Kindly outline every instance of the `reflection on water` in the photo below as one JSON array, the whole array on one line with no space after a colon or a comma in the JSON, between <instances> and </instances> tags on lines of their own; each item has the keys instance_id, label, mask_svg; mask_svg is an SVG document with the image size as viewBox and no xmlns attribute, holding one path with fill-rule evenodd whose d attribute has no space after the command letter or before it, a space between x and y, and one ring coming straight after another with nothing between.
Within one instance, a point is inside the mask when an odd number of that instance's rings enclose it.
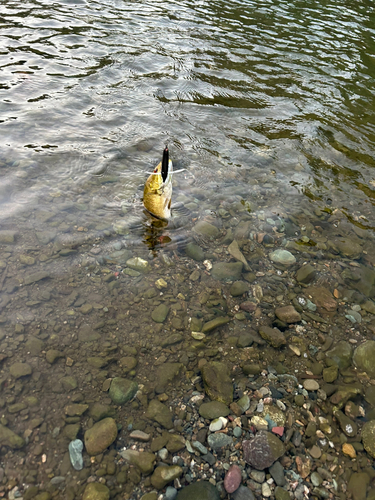
<instances>
[{"instance_id":1,"label":"reflection on water","mask_svg":"<svg viewBox=\"0 0 375 500\"><path fill-rule=\"evenodd\" d=\"M8 462L3 483L7 488L47 484L55 498L80 498L88 477L101 469L86 455L82 475L76 477L67 460L68 442L82 435L95 422L94 402L114 410L107 391L113 377L125 376L138 381L141 395L132 405L116 406L113 415L124 430L113 447L122 448L127 425L151 428L144 418L145 407L154 397L158 362L181 362L187 370L181 386L163 387L168 402L183 400L204 359L222 359L231 350L235 370L248 354L232 343L247 329L268 323L286 329L273 313L276 306L292 304L302 315L310 345L296 333L290 341L306 354L295 365L306 370L319 334L334 332L335 338L347 337L354 328L364 338L374 331L375 296L374 197L375 190L374 27L374 7L370 0L351 2L332 0L307 5L300 1L192 2L134 2L69 0L62 2L4 0L0 7L1 42L0 49L0 345L2 369L0 406L5 416L0 421L24 439L21 447L0 440L2 459ZM175 170L184 170L173 178L172 216L168 223L154 219L143 211L142 191L149 172L157 165L162 145L168 143ZM120 486L121 463L116 462L116 475L106 479L113 498L139 498L144 490L130 479ZM263 348L258 335L252 353L265 367L275 364L278 351ZM274 262L270 253L282 249L294 255L296 263ZM75 414L60 410L69 403L88 405L89 413ZM312 285L329 293L331 308L306 285ZM216 266L241 261L242 271ZM243 293L236 295L230 282L241 281ZM205 336L213 319L222 327ZM286 357L285 366L294 373L294 361ZM64 477L64 483L50 483L51 477ZM309 262L316 270L303 275Z\"/></svg>"}]
</instances>

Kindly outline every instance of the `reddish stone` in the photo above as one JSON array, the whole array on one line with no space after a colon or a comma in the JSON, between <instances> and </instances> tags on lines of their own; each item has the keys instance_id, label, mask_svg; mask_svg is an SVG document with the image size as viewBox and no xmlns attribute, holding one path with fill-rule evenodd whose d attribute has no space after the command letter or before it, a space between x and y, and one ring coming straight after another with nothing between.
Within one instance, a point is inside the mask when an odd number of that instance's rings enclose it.
<instances>
[{"instance_id":1,"label":"reddish stone","mask_svg":"<svg viewBox=\"0 0 375 500\"><path fill-rule=\"evenodd\" d=\"M273 427L272 430L273 433L281 437L283 436L284 432L284 427L278 426L280 427Z\"/></svg>"},{"instance_id":2,"label":"reddish stone","mask_svg":"<svg viewBox=\"0 0 375 500\"><path fill-rule=\"evenodd\" d=\"M242 472L239 466L237 465L232 465L228 470L225 476L224 481L224 487L227 492L227 493L232 493L236 491L239 487L241 483L242 479Z\"/></svg>"},{"instance_id":3,"label":"reddish stone","mask_svg":"<svg viewBox=\"0 0 375 500\"><path fill-rule=\"evenodd\" d=\"M253 303L255 302L248 301L246 301L240 304L240 308L245 311L251 313L249 312L253 312L256 310L257 304Z\"/></svg>"}]
</instances>

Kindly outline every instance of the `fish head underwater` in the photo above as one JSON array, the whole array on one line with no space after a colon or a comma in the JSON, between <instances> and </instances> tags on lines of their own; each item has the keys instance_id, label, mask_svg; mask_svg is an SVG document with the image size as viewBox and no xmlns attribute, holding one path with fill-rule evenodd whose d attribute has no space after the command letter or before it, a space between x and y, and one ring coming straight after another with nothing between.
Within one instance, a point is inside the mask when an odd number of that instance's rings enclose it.
<instances>
[{"instance_id":1,"label":"fish head underwater","mask_svg":"<svg viewBox=\"0 0 375 500\"><path fill-rule=\"evenodd\" d=\"M169 157L168 147L166 147L163 152L163 159L156 167L153 172L148 178L145 184L143 198L143 204L147 211L153 216L159 219L168 220L171 215L172 182L173 165Z\"/></svg>"}]
</instances>

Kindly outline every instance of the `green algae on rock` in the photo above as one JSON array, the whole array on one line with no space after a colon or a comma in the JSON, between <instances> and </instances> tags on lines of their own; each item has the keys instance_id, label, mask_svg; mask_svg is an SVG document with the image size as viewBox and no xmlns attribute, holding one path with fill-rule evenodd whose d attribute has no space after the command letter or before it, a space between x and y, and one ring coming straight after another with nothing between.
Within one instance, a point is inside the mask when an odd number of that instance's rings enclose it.
<instances>
[{"instance_id":1,"label":"green algae on rock","mask_svg":"<svg viewBox=\"0 0 375 500\"><path fill-rule=\"evenodd\" d=\"M202 377L206 392L210 399L218 401L228 405L233 401L233 384L227 366L223 363L214 361L205 364L201 369Z\"/></svg>"}]
</instances>

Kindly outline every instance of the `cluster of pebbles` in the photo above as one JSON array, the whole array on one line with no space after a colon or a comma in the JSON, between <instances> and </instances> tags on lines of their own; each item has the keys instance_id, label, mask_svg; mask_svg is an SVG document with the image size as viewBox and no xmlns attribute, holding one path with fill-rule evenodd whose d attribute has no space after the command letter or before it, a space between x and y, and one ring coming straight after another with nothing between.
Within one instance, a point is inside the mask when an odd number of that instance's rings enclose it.
<instances>
[{"instance_id":1,"label":"cluster of pebbles","mask_svg":"<svg viewBox=\"0 0 375 500\"><path fill-rule=\"evenodd\" d=\"M0 473L0 495L9 499L160 500L217 499L250 500L335 499L374 500L375 414L375 302L375 249L372 234L348 222L342 211L302 211L297 215L253 210L250 202L236 195L207 209L202 190L196 190L192 198L180 195L178 201L186 206L191 232L181 246L173 239L181 224L172 220L169 228L154 230L158 251L130 245L131 229L124 218L92 239L84 223L76 226L74 237L67 233L59 236L58 229L70 219L57 223L45 213L46 229L37 232L32 244L22 245L24 235L11 228L0 231L0 360L1 364ZM271 188L265 184L254 188L262 200L270 198Z\"/></svg>"}]
</instances>

